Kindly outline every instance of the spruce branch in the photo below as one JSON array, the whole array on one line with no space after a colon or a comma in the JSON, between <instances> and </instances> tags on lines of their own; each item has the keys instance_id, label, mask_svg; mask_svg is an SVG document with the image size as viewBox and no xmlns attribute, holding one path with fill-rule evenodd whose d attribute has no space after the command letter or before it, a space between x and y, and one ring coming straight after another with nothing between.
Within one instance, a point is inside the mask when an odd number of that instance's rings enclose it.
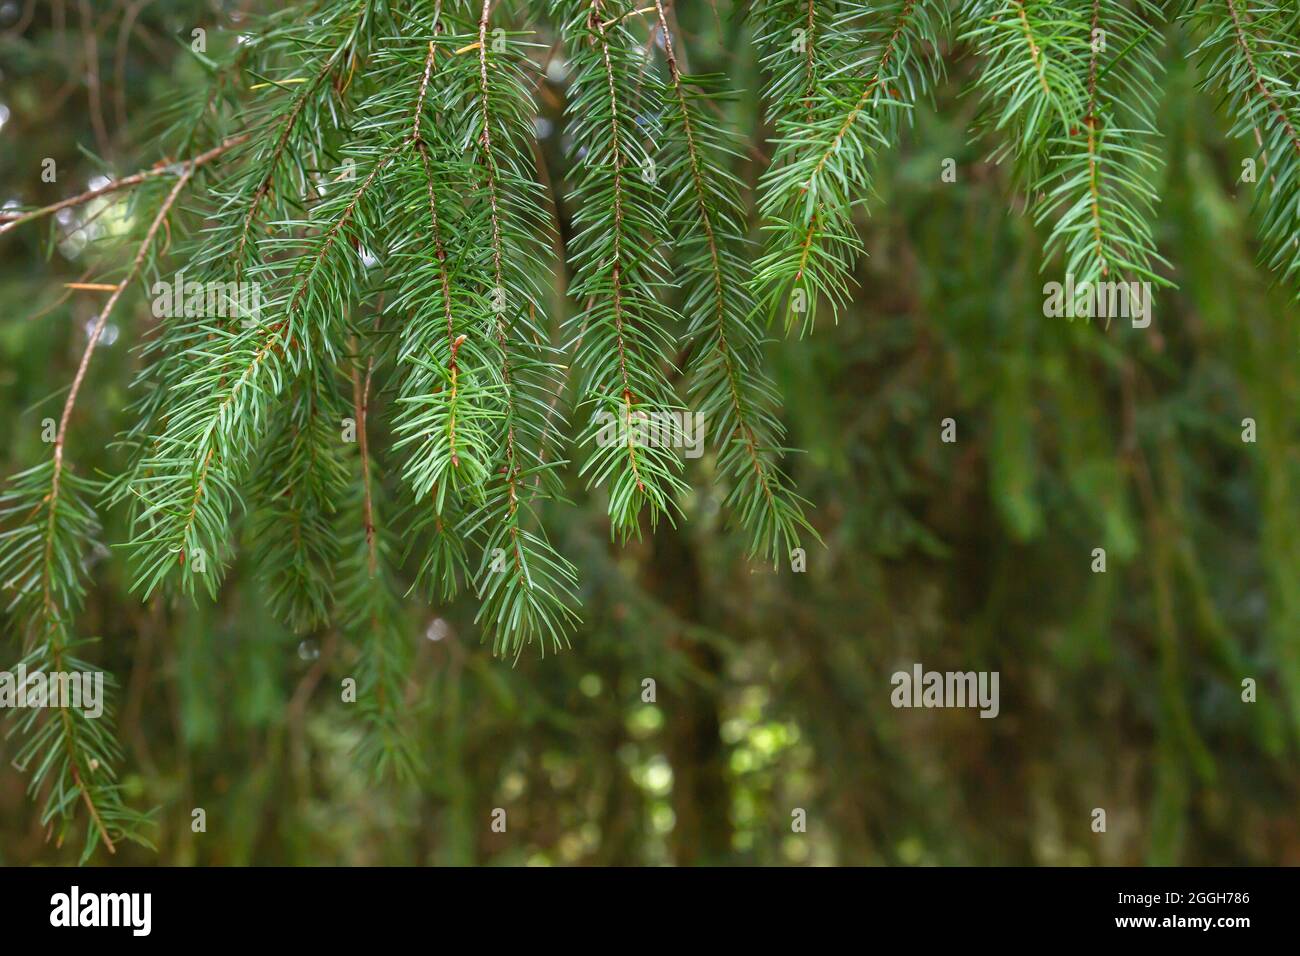
<instances>
[{"instance_id":1,"label":"spruce branch","mask_svg":"<svg viewBox=\"0 0 1300 956\"><path fill-rule=\"evenodd\" d=\"M1088 22L1064 0L971 0L965 13L970 25L962 38L973 43L983 63L976 82L985 111L979 123L1004 140L992 154L997 161L1013 156L1020 181L1029 189L1040 180L1055 142L1080 127L1088 104Z\"/></svg>"},{"instance_id":2,"label":"spruce branch","mask_svg":"<svg viewBox=\"0 0 1300 956\"><path fill-rule=\"evenodd\" d=\"M411 779L416 775L417 761L410 714L402 695L412 656L411 642L405 628L401 600L392 582L389 533L381 518L381 489L375 480L368 425L375 355L366 355L363 375L359 349L350 371L357 440L360 481L355 503L347 511L360 517L360 527L345 537L339 608L344 627L360 644L360 670L357 690L368 732L362 739L360 755L378 775L390 772L399 779Z\"/></svg>"},{"instance_id":3,"label":"spruce branch","mask_svg":"<svg viewBox=\"0 0 1300 956\"><path fill-rule=\"evenodd\" d=\"M681 259L686 312L693 317L685 335L693 353L691 394L697 414L722 437L719 470L735 482L725 501L752 534L750 553L765 552L774 562L798 545L800 529L814 533L802 512L803 500L796 495L774 459L782 453L783 427L774 414L774 390L761 371L762 338L750 321L754 311L745 269L746 246L739 184L724 164L734 149L727 134L707 117L702 106L720 99L716 77L684 76L678 64L673 35L662 1L655 3L669 75L672 108L668 111L670 152L663 177L675 187L669 198L667 216L674 237L673 250Z\"/></svg>"},{"instance_id":4,"label":"spruce branch","mask_svg":"<svg viewBox=\"0 0 1300 956\"><path fill-rule=\"evenodd\" d=\"M281 317L268 325L237 329L208 328L206 340L191 345L188 365L177 386L185 398L172 409L166 427L143 462L135 493L145 504L134 516L135 533L131 542L138 569L133 588L149 596L169 573L199 554L204 564L181 578L184 591L194 593L196 575L214 596L230 549L227 525L239 496L239 483L264 430L268 412L300 370L337 355L329 324L312 321L323 288L338 289L351 285L356 254L344 237L346 228L366 210L361 205L396 152L396 146L378 155L356 191L322 203L317 210L328 222L294 266L291 290L269 302L268 309Z\"/></svg>"},{"instance_id":5,"label":"spruce branch","mask_svg":"<svg viewBox=\"0 0 1300 956\"><path fill-rule=\"evenodd\" d=\"M480 87L476 60L456 54L472 25L436 4L431 38L423 37L382 51L376 64L380 92L362 108L388 142L404 144L389 185L395 200L389 254L397 284L384 310L401 318L393 364L401 377L395 406L393 451L405 453L400 475L411 497L412 530L425 534L409 538L409 547L424 547L417 578L448 599L456 593L468 566L464 540L455 531L470 505L483 502L496 451L495 438L503 414L496 337L491 332L486 204L478 201L483 192L465 143L473 138L467 125ZM419 79L411 99L402 80L414 69Z\"/></svg>"},{"instance_id":6,"label":"spruce branch","mask_svg":"<svg viewBox=\"0 0 1300 956\"><path fill-rule=\"evenodd\" d=\"M827 49L812 50L794 66L794 59L769 48L764 59L783 71L770 79L769 96L780 97L773 109L776 148L771 165L763 176L760 203L766 247L755 267L754 289L758 303L769 316L781 315L788 331L798 323L804 333L813 327L819 302L825 299L836 313L851 293L852 269L863 248L853 220L854 210L867 201L872 190L874 158L878 149L892 145L901 122L918 98L929 93L942 65L935 52L948 26L947 6L934 0L896 0L868 13L853 7L815 36ZM789 43L789 24L767 22L760 25L760 37L770 44ZM788 5L771 4L772 12L793 13ZM792 67L804 78L798 86L792 81Z\"/></svg>"},{"instance_id":7,"label":"spruce branch","mask_svg":"<svg viewBox=\"0 0 1300 956\"><path fill-rule=\"evenodd\" d=\"M639 46L623 19L625 4L607 10L603 1L561 3L566 19L564 30L575 74L567 111L571 125L577 170L573 189L575 234L568 254L575 274L571 294L588 305L569 320L569 328L583 330L575 359L580 375L581 408L590 411L580 430L579 444L592 446L580 472L593 484L608 485L611 534L625 538L639 532L638 519L644 508L652 524L676 511L675 496L685 490L680 459L671 449L635 440L640 420L673 412L680 407L664 370L671 368L672 327L679 317L659 299L665 269L659 245L668 232L658 196L654 162L636 129L662 114L661 93L656 78L637 79L642 62ZM613 440L601 433L607 423L615 423Z\"/></svg>"},{"instance_id":8,"label":"spruce branch","mask_svg":"<svg viewBox=\"0 0 1300 956\"><path fill-rule=\"evenodd\" d=\"M7 610L18 619L30 652L24 662L32 670L53 674L92 672L91 666L73 656L72 621L84 597L82 559L92 545L99 523L87 500L99 491L98 485L71 474L64 463L68 426L94 351L120 298L141 270L177 198L193 176L198 160L188 163L160 205L123 278L117 283L95 321L61 412L51 462L16 476L13 489L0 499L0 517L19 516L17 527L0 534L0 581L15 592ZM113 780L119 750L102 716L93 718L63 702L50 720L33 711L18 720L16 730L27 739L16 762L24 771L36 766L30 787L33 793L43 786L50 787L44 814L45 823L59 817L65 829L72 821L78 800L84 804L90 819L84 860L99 842L115 853L114 837L149 844L142 831L148 817L127 808Z\"/></svg>"},{"instance_id":9,"label":"spruce branch","mask_svg":"<svg viewBox=\"0 0 1300 956\"><path fill-rule=\"evenodd\" d=\"M1078 125L1056 130L1040 181L1036 185L1038 200L1034 220L1052 224L1045 246L1049 255L1064 249L1065 273L1073 275L1076 287L1087 288L1103 280L1143 280L1166 286L1171 282L1155 271L1156 264L1168 265L1156 248L1153 223L1158 196L1153 185L1161 165L1152 143L1156 136L1152 92L1158 85L1161 10L1145 0L1079 0L1069 10L1077 24L1076 43L1084 52L1078 57L1087 99Z\"/></svg>"},{"instance_id":10,"label":"spruce branch","mask_svg":"<svg viewBox=\"0 0 1300 956\"><path fill-rule=\"evenodd\" d=\"M249 487L254 568L273 612L296 632L307 632L329 624L339 547L335 516L349 485L341 435L346 407L336 400L331 369L313 368L304 371L283 405L277 408L258 457L259 467ZM357 441L361 440L361 422L356 419Z\"/></svg>"},{"instance_id":11,"label":"spruce branch","mask_svg":"<svg viewBox=\"0 0 1300 956\"><path fill-rule=\"evenodd\" d=\"M537 185L531 173L532 111L531 84L509 56L491 56L487 39L492 0L483 0L478 26L479 85L476 106L481 120L475 136L490 229L491 290L504 417L497 459L502 479L489 484L487 498L462 524L465 533L486 535L476 581L480 604L476 620L492 638L495 651L513 650L516 656L535 639L561 647L576 620L576 569L553 548L536 518L536 503L554 495L554 463L545 463L541 457L547 395L556 388L558 367L541 334L539 297L531 270L544 254L543 238L550 230L537 197Z\"/></svg>"},{"instance_id":12,"label":"spruce branch","mask_svg":"<svg viewBox=\"0 0 1300 956\"><path fill-rule=\"evenodd\" d=\"M1268 185L1258 184L1254 203L1263 263L1300 294L1300 65L1296 61L1296 14L1272 3L1243 0L1218 0L1189 6L1183 18L1204 34L1195 52L1205 73L1204 85L1222 91L1232 120L1231 136L1254 139L1254 164L1267 172Z\"/></svg>"}]
</instances>

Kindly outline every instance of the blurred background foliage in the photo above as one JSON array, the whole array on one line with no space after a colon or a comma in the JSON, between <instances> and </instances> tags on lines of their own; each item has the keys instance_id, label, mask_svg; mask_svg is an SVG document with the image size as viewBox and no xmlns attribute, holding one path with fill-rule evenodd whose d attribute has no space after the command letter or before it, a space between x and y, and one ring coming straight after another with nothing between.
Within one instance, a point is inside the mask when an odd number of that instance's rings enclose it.
<instances>
[{"instance_id":1,"label":"blurred background foliage","mask_svg":"<svg viewBox=\"0 0 1300 956\"><path fill-rule=\"evenodd\" d=\"M412 662L405 692L418 730L418 780L375 782L357 766L358 722L337 690L357 655L333 630L293 635L273 619L250 568L258 540L245 522L241 560L215 603L132 598L121 558L108 548L86 556L93 582L78 633L102 638L89 655L119 680L123 778L134 806L158 807L157 854L129 845L97 864L1300 864L1300 438L1297 304L1256 265L1248 185L1237 182L1245 153L1187 62L1193 39L1173 26L1159 111L1165 160L1158 236L1178 289L1158 291L1150 329L1042 317L1042 283L1058 276L1006 175L967 132L976 103L959 93L974 66L954 47L935 107L919 110L900 147L880 155L879 193L860 222L869 256L858 267L859 294L837 324L768 347L796 455L790 466L826 547L810 546L804 574L746 561L743 539L722 527L710 455L696 463L685 524L611 546L602 508L571 480L578 509L555 509L556 546L582 570L582 626L568 653L501 661L478 642L472 601L408 607ZM159 161L148 120L160 107L208 82L188 43L195 26L224 45L270 0L1 0L0 5L0 203L46 204ZM57 414L103 294L64 290L64 282L95 281L130 254L120 236L157 196L122 194L0 238L0 476L48 457L40 420ZM84 475L122 467L109 437L120 431L148 301L136 287L99 344L69 443ZM730 119L749 141L736 170L752 188L768 156L749 28L721 0L677 5L691 70L726 72L743 91ZM999 670L1002 715L983 721L971 710L893 710L889 675L918 661L931 670ZM74 862L80 847L48 842L8 741L0 744L0 864ZM565 70L554 63L539 91L538 137L550 170L561 171ZM104 542L123 540L122 515L106 513ZM0 667L17 662L18 640L6 634ZM1108 832L1090 831L1092 808L1107 809ZM1258 681L1258 703L1240 701L1244 677ZM791 832L792 809L807 810L807 834ZM957 421L957 443L940 442L941 420ZM41 182L42 158L57 161L57 183ZM1095 547L1107 549L1107 573L1090 571ZM190 831L194 807L206 809L207 833ZM489 828L495 807L508 810L506 833ZM1257 421L1258 442L1242 442L1245 417ZM956 159L956 183L939 178L947 157ZM644 679L656 681L656 703L641 702Z\"/></svg>"}]
</instances>

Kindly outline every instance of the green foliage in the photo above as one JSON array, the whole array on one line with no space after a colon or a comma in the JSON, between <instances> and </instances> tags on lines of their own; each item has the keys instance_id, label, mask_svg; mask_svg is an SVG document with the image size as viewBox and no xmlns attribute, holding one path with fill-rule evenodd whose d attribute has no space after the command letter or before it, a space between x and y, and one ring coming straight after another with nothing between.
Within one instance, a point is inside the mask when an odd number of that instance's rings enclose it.
<instances>
[{"instance_id":1,"label":"green foliage","mask_svg":"<svg viewBox=\"0 0 1300 956\"><path fill-rule=\"evenodd\" d=\"M681 408L667 375L673 367L674 329L682 319L662 298L666 272L661 246L668 231L651 149L664 108L661 83L646 71L646 58L627 21L633 9L631 2L595 3L573 0L556 8L565 18L563 29L574 77L568 107L575 170L573 235L570 258L575 280L568 294L586 306L569 321L581 374L579 415L589 416L576 439L579 446L592 446L581 469L593 482L608 488L611 531L626 537L637 530L638 515L646 508L652 524L662 515L674 516L677 496L688 488L682 478L683 463L673 449L634 441L635 422L647 413L671 413ZM605 417L618 425L613 441L598 441Z\"/></svg>"},{"instance_id":2,"label":"green foliage","mask_svg":"<svg viewBox=\"0 0 1300 956\"><path fill-rule=\"evenodd\" d=\"M767 249L755 268L759 300L772 312L784 312L787 329L800 322L805 331L813 326L818 302L824 298L838 311L850 298L853 259L863 248L852 220L854 209L870 198L876 153L895 142L901 123L916 100L929 92L943 62L933 53L948 30L947 5L939 0L896 0L878 8L849 3L816 4L772 3L759 6L759 33L767 60L773 64L767 95L773 104L775 150L759 204L768 238ZM793 55L782 53L781 46L789 46Z\"/></svg>"},{"instance_id":3,"label":"green foliage","mask_svg":"<svg viewBox=\"0 0 1300 956\"><path fill-rule=\"evenodd\" d=\"M1233 122L1230 134L1254 143L1252 157L1255 167L1267 176L1266 187L1255 192L1263 263L1281 279L1295 284L1300 265L1300 131L1300 65L1295 62L1296 37L1300 24L1300 13L1284 6L1241 0L1217 0L1211 3L1187 4L1185 17L1203 38L1195 53L1199 56L1206 84L1223 95Z\"/></svg>"}]
</instances>

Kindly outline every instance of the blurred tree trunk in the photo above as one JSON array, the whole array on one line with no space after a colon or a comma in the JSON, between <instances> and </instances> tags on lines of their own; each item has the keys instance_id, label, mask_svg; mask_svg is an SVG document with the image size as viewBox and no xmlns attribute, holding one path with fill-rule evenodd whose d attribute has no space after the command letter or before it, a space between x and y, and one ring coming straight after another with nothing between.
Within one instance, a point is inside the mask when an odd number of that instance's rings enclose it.
<instances>
[{"instance_id":1,"label":"blurred tree trunk","mask_svg":"<svg viewBox=\"0 0 1300 956\"><path fill-rule=\"evenodd\" d=\"M685 680L659 692L659 704L665 709L667 753L674 773L672 803L676 821L670 840L671 859L679 866L719 864L730 858L732 832L724 750L720 734L717 686L703 686L696 680ZM653 535L648 587L682 622L702 622L701 578L694 553L681 533L666 528ZM715 648L703 644L680 630L667 636L667 642L688 657L708 685L721 684L724 662Z\"/></svg>"}]
</instances>

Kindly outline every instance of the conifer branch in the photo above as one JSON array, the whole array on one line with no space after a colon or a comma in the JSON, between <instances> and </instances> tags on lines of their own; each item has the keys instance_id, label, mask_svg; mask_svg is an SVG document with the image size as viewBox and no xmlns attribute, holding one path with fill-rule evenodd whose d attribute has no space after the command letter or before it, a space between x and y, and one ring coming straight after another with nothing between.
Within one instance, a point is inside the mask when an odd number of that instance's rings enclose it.
<instances>
[{"instance_id":1,"label":"conifer branch","mask_svg":"<svg viewBox=\"0 0 1300 956\"><path fill-rule=\"evenodd\" d=\"M769 82L769 97L779 97L773 108L776 151L762 181L763 192L759 202L768 243L755 268L754 286L757 300L770 317L782 312L787 331L798 323L805 332L813 327L819 301L826 300L836 312L849 295L855 261L863 249L853 221L854 212L871 194L875 151L892 143L900 123L918 97L928 93L942 66L935 52L947 27L947 7L932 0L893 0L880 11L849 10L828 31L835 39L828 43L823 32L816 34L827 49L810 50L799 62L802 95L795 95L789 57L769 48L764 59L779 71ZM775 1L761 9L760 38L767 44L789 43L787 32L771 19L782 9ZM810 92L806 90L809 60L828 64ZM846 60L849 65L831 64L837 59Z\"/></svg>"},{"instance_id":2,"label":"conifer branch","mask_svg":"<svg viewBox=\"0 0 1300 956\"><path fill-rule=\"evenodd\" d=\"M539 253L538 225L546 219L532 194L535 183L518 175L529 163L531 130L523 108L532 105L528 82L504 60L489 59L488 32L492 0L483 0L477 26L478 96L476 105L481 121L476 137L488 211L493 311L504 419L499 453L501 486L490 486L488 498L463 526L487 534L476 582L481 603L476 620L492 638L496 651L513 650L516 656L536 638L557 648L567 643L567 634L577 619L572 609L577 571L551 546L544 533L527 527L534 499L552 494L549 484L527 484L528 475L548 476L552 470L540 459L544 422L538 393L551 385L556 366L538 346L536 295L523 267ZM502 160L510 161L512 172L506 177ZM530 383L524 376L543 377Z\"/></svg>"},{"instance_id":3,"label":"conifer branch","mask_svg":"<svg viewBox=\"0 0 1300 956\"><path fill-rule=\"evenodd\" d=\"M22 515L19 526L0 535L0 579L15 592L8 610L16 612L28 633L28 655L23 663L32 670L58 675L71 672L91 677L91 667L73 656L72 620L85 592L80 570L83 554L90 548L97 526L96 516L84 500L98 488L68 473L64 463L68 426L95 349L121 296L143 267L163 224L197 167L197 159L188 163L157 210L122 280L116 285L95 321L61 412L50 463L16 476L13 490L0 498L0 516ZM25 770L39 759L31 784L33 792L43 784L50 788L45 813L47 821L59 816L65 827L71 823L77 800L85 805L90 820L84 859L100 841L111 854L116 852L113 836L149 845L141 830L148 818L127 808L117 787L111 782L119 752L103 715L90 716L64 703L56 707L58 719L41 721L36 710L17 720L17 730L27 738L16 763Z\"/></svg>"},{"instance_id":4,"label":"conifer branch","mask_svg":"<svg viewBox=\"0 0 1300 956\"><path fill-rule=\"evenodd\" d=\"M1170 284L1154 267L1165 262L1156 249L1153 224L1158 197L1151 183L1159 172L1159 160L1150 143L1155 139L1154 106L1151 96L1161 66L1156 55L1160 10L1145 0L1084 0L1073 3L1058 30L1073 35L1075 44L1088 52L1075 58L1085 99L1078 120L1056 128L1036 191L1040 196L1035 213L1036 221L1052 224L1046 247L1049 254L1064 249L1066 273L1072 276L1076 288L1086 289L1102 280L1145 280L1161 286Z\"/></svg>"},{"instance_id":5,"label":"conifer branch","mask_svg":"<svg viewBox=\"0 0 1300 956\"><path fill-rule=\"evenodd\" d=\"M583 329L577 357L584 406L593 410L581 433L580 443L594 446L580 470L594 484L608 484L611 533L623 537L638 533L638 518L644 507L652 523L676 510L674 496L685 489L681 461L671 449L636 441L638 425L648 415L662 416L680 407L663 369L671 368L669 326L678 318L658 297L664 268L658 244L668 231L658 201L653 159L640 144L632 124L662 112L659 83L652 77L632 82L641 58L639 47L620 17L621 6L608 12L602 0L567 3L566 36L575 73L568 110L580 169L574 189L579 204L570 256L575 274L571 295L589 305L570 320L570 328Z\"/></svg>"},{"instance_id":6,"label":"conifer branch","mask_svg":"<svg viewBox=\"0 0 1300 956\"><path fill-rule=\"evenodd\" d=\"M352 401L356 424L360 476L359 503L360 529L346 538L345 551L348 555L342 570L340 612L345 628L362 641L360 678L357 689L368 731L361 744L360 755L379 775L389 771L401 780L415 777L418 768L409 710L405 709L401 691L413 657L405 630L400 598L393 587L387 530L380 525L380 490L373 478L373 465L367 429L375 355L366 356L363 376L360 353L351 366Z\"/></svg>"},{"instance_id":7,"label":"conifer branch","mask_svg":"<svg viewBox=\"0 0 1300 956\"><path fill-rule=\"evenodd\" d=\"M158 438L155 452L148 458L138 494L147 505L136 517L137 532L132 542L140 568L134 586L147 597L174 567L184 567L188 556L202 552L205 567L182 578L186 592L193 592L195 573L201 575L208 592L215 594L224 556L229 550L226 522L236 497L239 479L263 430L263 416L257 402L273 401L284 391L293 369L310 366L332 351L329 339L318 326L302 320L302 312L328 257L336 254L345 229L357 215L361 203L400 147L392 146L379 156L368 174L316 241L316 251L301 261L297 279L286 297L270 304L284 309L282 317L267 328L213 331L214 349L194 345L190 354L210 360L187 371L179 386L188 397ZM216 567L205 569L209 558Z\"/></svg>"},{"instance_id":8,"label":"conifer branch","mask_svg":"<svg viewBox=\"0 0 1300 956\"><path fill-rule=\"evenodd\" d=\"M1256 188L1254 201L1263 262L1300 295L1300 184L1300 66L1295 62L1296 26L1295 13L1268 2L1241 0L1216 0L1201 4L1188 4L1184 19L1203 31L1204 38L1196 50L1206 75L1205 84L1223 91L1233 120L1231 135L1255 138L1254 162L1268 172L1268 188Z\"/></svg>"},{"instance_id":9,"label":"conifer branch","mask_svg":"<svg viewBox=\"0 0 1300 956\"><path fill-rule=\"evenodd\" d=\"M736 481L726 503L737 509L752 535L751 552L764 551L775 561L798 545L799 530L813 531L802 514L801 502L771 458L779 452L783 429L772 410L772 385L761 375L761 339L750 324L753 307L741 266L746 252L738 185L723 165L728 151L724 132L708 123L700 104L709 101L708 78L691 77L690 91L677 62L673 36L662 1L655 0L675 108L670 114L681 161L669 160L664 178L682 180L669 200L669 224L675 229L674 249L682 255L688 279L684 284L688 312L695 316L686 333L696 352L692 390L698 416L721 433L720 470Z\"/></svg>"},{"instance_id":10,"label":"conifer branch","mask_svg":"<svg viewBox=\"0 0 1300 956\"><path fill-rule=\"evenodd\" d=\"M755 0L752 7L770 135L766 148L738 139L727 79L692 72L673 7L664 0L439 0L426 7L362 0L283 9L248 31L239 50L215 55L211 87L167 109L159 152L179 157L41 208L0 213L0 232L114 195L163 200L139 221L144 241L124 247L122 281L67 285L107 295L64 401L51 460L19 474L0 504L0 582L33 666L81 669L72 623L87 588L83 556L100 529L91 501L128 502L134 591L150 595L181 572L180 591L215 594L238 541L256 543L249 564L274 616L298 633L340 630L356 643L365 760L380 769L417 773L407 702L416 588L478 595L476 628L498 655L564 647L577 625L577 571L547 535L563 493L560 409L577 406L578 476L601 502L616 541L681 515L686 469L674 444L640 439L648 418L689 410L705 422L717 456L702 463L754 553L780 560L813 530L787 472L779 398L763 367L767 321L810 330L817 310L847 302L864 245L858 218L909 118L943 75L952 15L943 0ZM966 0L959 15L993 158L1009 160L1045 240L1045 265L1064 267L1079 287L1103 279L1167 282L1153 227L1159 175L1153 91L1159 88L1164 13L1153 0ZM1255 203L1265 264L1288 282L1300 275L1300 81L1293 11L1262 0L1185 3L1207 84L1222 90L1233 131L1265 166ZM266 292L257 317L174 309L145 333L122 443L132 462L105 486L81 478L64 458L69 427L98 343L131 284L160 274L162 236L185 300L190 283L249 282ZM49 823L87 822L88 852L139 837L143 819L126 809L112 774L118 751L106 726L67 711L19 720L20 754ZM757 189L761 251L751 262L749 190L735 172L745 153L772 156ZM570 161L551 175L541 148L554 125L533 98L568 98L560 131ZM569 60L554 73L529 35L532 16L550 21ZM573 272L560 349L541 303L564 297L563 258Z\"/></svg>"}]
</instances>

